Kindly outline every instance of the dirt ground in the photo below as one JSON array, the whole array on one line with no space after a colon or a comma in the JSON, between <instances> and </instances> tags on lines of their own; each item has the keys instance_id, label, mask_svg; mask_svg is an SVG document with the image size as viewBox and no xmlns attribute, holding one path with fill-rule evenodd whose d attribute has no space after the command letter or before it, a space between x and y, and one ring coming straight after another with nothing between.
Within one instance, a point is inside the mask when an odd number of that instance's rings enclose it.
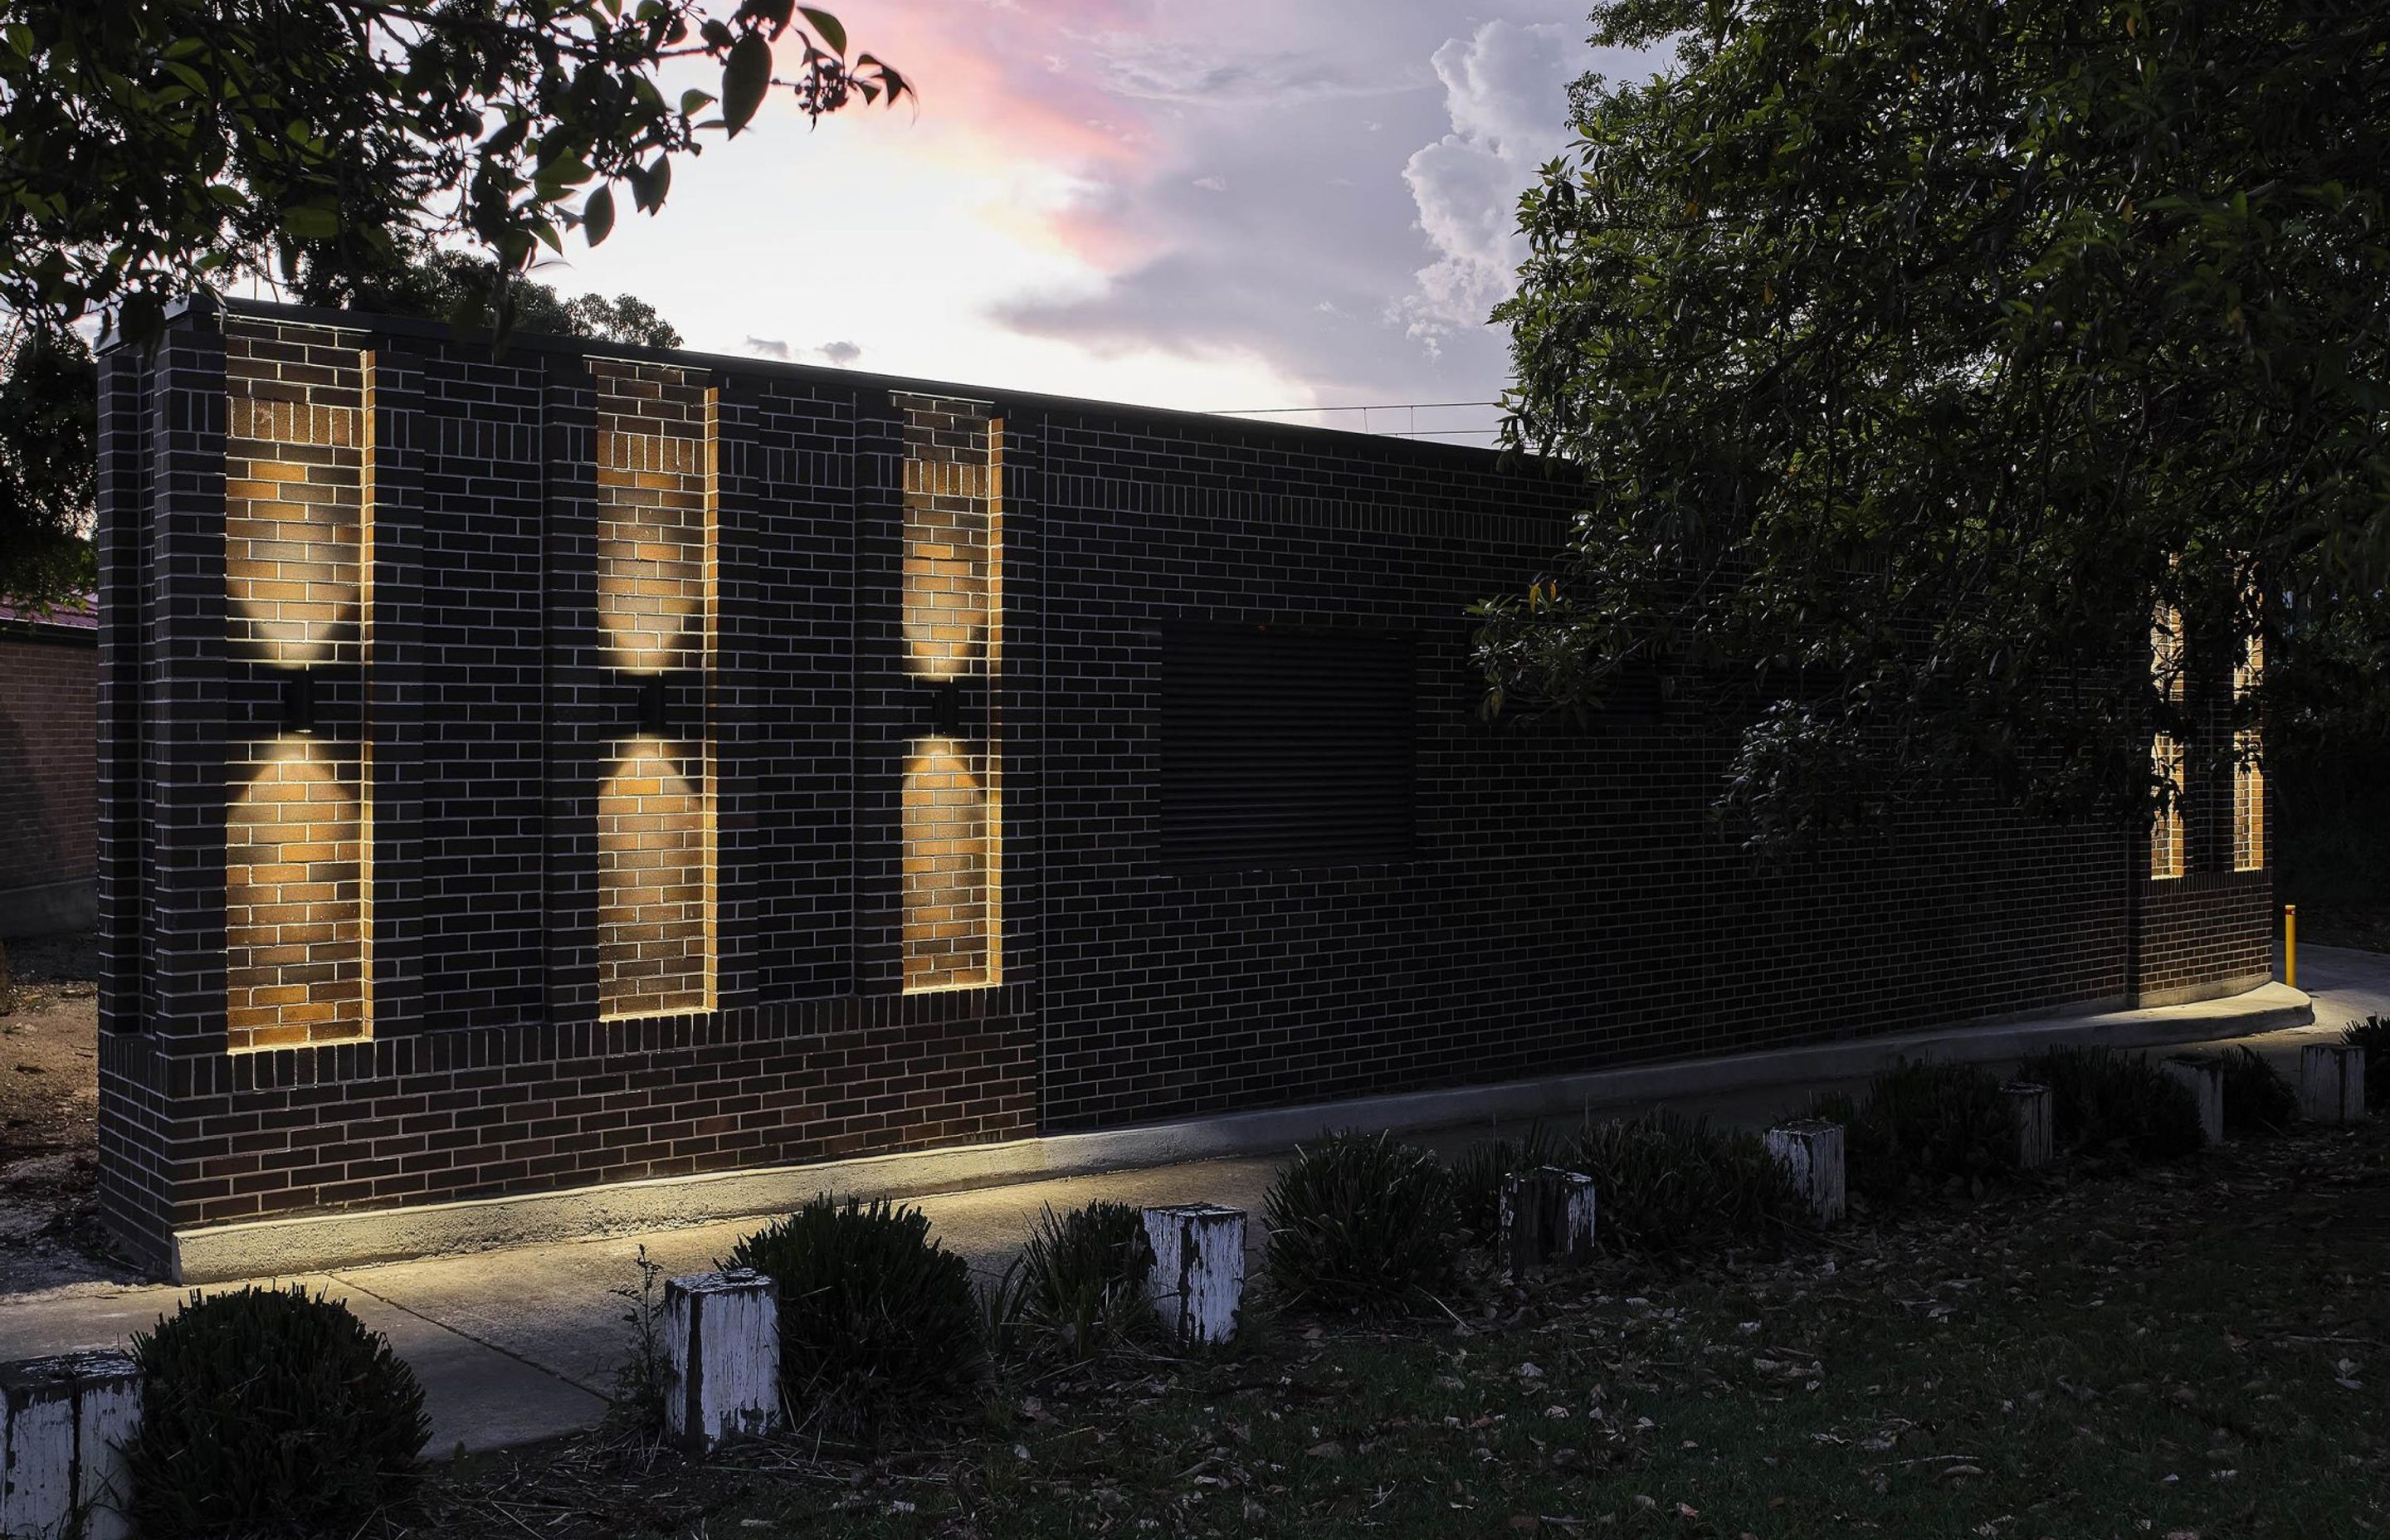
<instances>
[{"instance_id":1,"label":"dirt ground","mask_svg":"<svg viewBox=\"0 0 2390 1540\"><path fill-rule=\"evenodd\" d=\"M96 954L88 936L7 943L10 983L0 998L0 1295L82 1281L134 1277L114 1255L96 1219Z\"/></svg>"}]
</instances>

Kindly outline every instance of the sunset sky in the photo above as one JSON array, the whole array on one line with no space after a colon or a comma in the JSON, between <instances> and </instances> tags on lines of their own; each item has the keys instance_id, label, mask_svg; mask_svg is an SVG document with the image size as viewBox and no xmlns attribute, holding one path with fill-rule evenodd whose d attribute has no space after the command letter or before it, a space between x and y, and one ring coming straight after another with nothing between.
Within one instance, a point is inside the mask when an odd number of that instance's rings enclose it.
<instances>
[{"instance_id":1,"label":"sunset sky","mask_svg":"<svg viewBox=\"0 0 2390 1540\"><path fill-rule=\"evenodd\" d=\"M1580 4L1520 0L1474 10L1421 0L833 0L853 44L893 61L919 85L919 109L853 110L812 126L776 98L749 133L677 164L671 199L660 218L626 217L607 243L538 275L565 291L634 292L653 302L695 347L987 385L1210 410L1493 399L1506 377L1502 341L1483 317L1510 284L1516 197L1564 139L1565 83L1592 67L1617 77L1649 71L1638 56L1596 57ZM1496 414L1483 409L1418 414L1420 430L1484 427ZM1357 414L1308 419L1360 428ZM1372 430L1412 426L1376 412Z\"/></svg>"}]
</instances>

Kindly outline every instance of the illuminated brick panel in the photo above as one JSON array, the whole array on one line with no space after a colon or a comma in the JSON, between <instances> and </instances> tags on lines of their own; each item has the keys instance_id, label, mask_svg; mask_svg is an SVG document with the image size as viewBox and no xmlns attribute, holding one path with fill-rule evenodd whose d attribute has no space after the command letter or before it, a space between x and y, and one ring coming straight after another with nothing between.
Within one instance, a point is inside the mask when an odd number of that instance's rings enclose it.
<instances>
[{"instance_id":1,"label":"illuminated brick panel","mask_svg":"<svg viewBox=\"0 0 2390 1540\"><path fill-rule=\"evenodd\" d=\"M2188 841L2184 809L2188 794L2185 751L2181 743L2161 734L2152 742L2152 775L2171 791L2168 802L2153 817L2149 844L2149 876L2153 879L2175 879L2184 876L2188 862ZM2161 606L2152 623L2152 670L2153 682L2171 701L2180 706L2186 697L2185 646L2180 613L2170 606Z\"/></svg>"},{"instance_id":2,"label":"illuminated brick panel","mask_svg":"<svg viewBox=\"0 0 2390 1540\"><path fill-rule=\"evenodd\" d=\"M631 689L662 687L671 714L659 732L642 728L619 739L598 797L598 988L602 1014L622 1017L712 1008L713 1001L713 834L709 691L713 624L713 527L708 392L682 370L602 362L591 370L598 385L598 617L609 659Z\"/></svg>"},{"instance_id":3,"label":"illuminated brick panel","mask_svg":"<svg viewBox=\"0 0 2390 1540\"><path fill-rule=\"evenodd\" d=\"M1001 430L966 406L927 398L905 397L903 626L908 670L932 692L955 691L951 723L937 724L909 743L902 798L904 853L904 983L908 990L990 986L1001 978L1001 802L995 712L1001 674L1001 508L995 493Z\"/></svg>"},{"instance_id":4,"label":"illuminated brick panel","mask_svg":"<svg viewBox=\"0 0 2390 1540\"><path fill-rule=\"evenodd\" d=\"M259 334L228 338L225 350L225 566L228 656L279 689L296 684L328 704L335 678L354 678L365 654L368 520L365 503L364 357L336 336L308 341ZM234 1051L360 1038L370 1033L366 880L370 866L362 731L353 720L342 730L311 718L298 726L271 719L240 725L230 765L225 877L226 1044Z\"/></svg>"},{"instance_id":5,"label":"illuminated brick panel","mask_svg":"<svg viewBox=\"0 0 2390 1540\"><path fill-rule=\"evenodd\" d=\"M2154 774L2174 789L2174 801L2153 817L2150 838L2150 878L2162 880L2182 878L2187 868L2187 830L2184 807L2185 780L2185 754L2181 744L2162 735L2153 743L2152 766Z\"/></svg>"},{"instance_id":6,"label":"illuminated brick panel","mask_svg":"<svg viewBox=\"0 0 2390 1540\"><path fill-rule=\"evenodd\" d=\"M2266 781L2262 766L2262 739L2255 728L2237 731L2233 746L2232 865L2235 870L2256 870L2267 866ZM2261 683L2264 667L2263 640L2252 638L2242 660L2234 667L2231 694L2237 703Z\"/></svg>"}]
</instances>

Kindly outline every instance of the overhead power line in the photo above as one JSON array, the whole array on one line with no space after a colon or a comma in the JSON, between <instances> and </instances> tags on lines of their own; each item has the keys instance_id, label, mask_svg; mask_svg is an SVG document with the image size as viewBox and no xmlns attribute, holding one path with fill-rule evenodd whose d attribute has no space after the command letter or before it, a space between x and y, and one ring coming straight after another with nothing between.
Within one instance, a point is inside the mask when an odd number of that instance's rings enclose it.
<instances>
[{"instance_id":1,"label":"overhead power line","mask_svg":"<svg viewBox=\"0 0 2390 1540\"><path fill-rule=\"evenodd\" d=\"M1385 410L1410 410L1452 407L1490 407L1501 405L1498 401L1465 401L1456 402L1398 403L1315 406L1286 406L1267 408L1219 409L1215 415L1248 416L1335 411L1360 412Z\"/></svg>"}]
</instances>

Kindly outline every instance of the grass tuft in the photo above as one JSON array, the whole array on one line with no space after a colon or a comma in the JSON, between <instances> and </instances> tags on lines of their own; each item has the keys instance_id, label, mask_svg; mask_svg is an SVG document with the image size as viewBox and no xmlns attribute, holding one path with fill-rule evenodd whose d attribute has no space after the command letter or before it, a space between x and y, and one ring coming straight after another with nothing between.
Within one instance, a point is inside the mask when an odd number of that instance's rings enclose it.
<instances>
[{"instance_id":1,"label":"grass tuft","mask_svg":"<svg viewBox=\"0 0 2390 1540\"><path fill-rule=\"evenodd\" d=\"M2016 1148L2013 1118L1998 1078L1975 1065L1916 1062L1876 1075L1858 1100L1839 1092L1818 1098L1813 1115L1844 1124L1847 1179L1852 1189L1881 1204L1939 1191L1961 1191L1973 1196L2013 1174Z\"/></svg>"},{"instance_id":2,"label":"grass tuft","mask_svg":"<svg viewBox=\"0 0 2390 1540\"><path fill-rule=\"evenodd\" d=\"M1579 1133L1567 1163L1595 1178L1598 1241L1609 1251L1645 1254L1692 1254L1749 1243L1777 1244L1789 1230L1805 1227L1809 1211L1788 1174L1755 1134L1661 1112L1636 1119L1594 1123Z\"/></svg>"},{"instance_id":3,"label":"grass tuft","mask_svg":"<svg viewBox=\"0 0 2390 1540\"><path fill-rule=\"evenodd\" d=\"M2143 1054L2119 1055L2100 1047L2064 1046L2031 1057L2019 1065L2019 1077L2051 1088L2055 1138L2062 1148L2086 1153L2116 1155L2137 1160L2173 1160L2194 1152L2205 1143L2195 1097L2188 1087L2171 1078Z\"/></svg>"},{"instance_id":4,"label":"grass tuft","mask_svg":"<svg viewBox=\"0 0 2390 1540\"><path fill-rule=\"evenodd\" d=\"M1451 1174L1428 1152L1379 1135L1346 1132L1300 1149L1267 1194L1265 1215L1270 1230L1266 1264L1267 1277L1290 1303L1319 1308L1382 1311L1422 1303L1448 1287L1458 1257L1460 1224Z\"/></svg>"}]
</instances>

